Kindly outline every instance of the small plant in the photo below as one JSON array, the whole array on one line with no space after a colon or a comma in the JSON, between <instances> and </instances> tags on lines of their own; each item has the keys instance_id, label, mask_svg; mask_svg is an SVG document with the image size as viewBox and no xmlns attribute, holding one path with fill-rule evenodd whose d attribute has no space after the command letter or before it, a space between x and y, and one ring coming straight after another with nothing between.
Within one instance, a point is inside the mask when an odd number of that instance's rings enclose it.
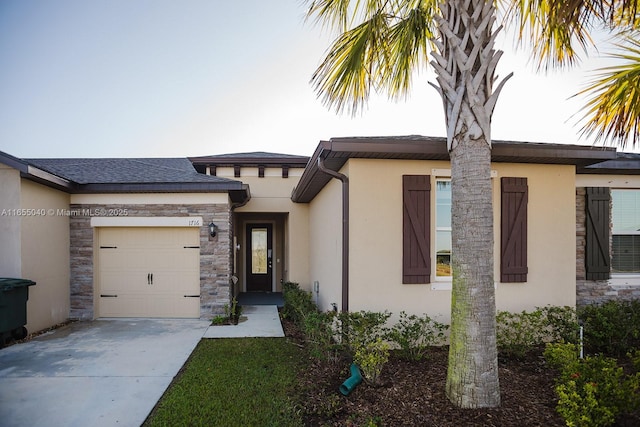
<instances>
[{"instance_id":1,"label":"small plant","mask_svg":"<svg viewBox=\"0 0 640 427\"><path fill-rule=\"evenodd\" d=\"M415 315L407 315L407 312L402 311L398 322L392 326L387 335L388 339L396 343L400 348L399 355L409 360L413 360L417 361L426 357L429 347L443 344L445 339L445 332L450 326L433 320L426 313L422 318Z\"/></svg>"},{"instance_id":2,"label":"small plant","mask_svg":"<svg viewBox=\"0 0 640 427\"><path fill-rule=\"evenodd\" d=\"M336 315L334 312L319 312L315 311L308 314L304 320L304 330L307 341L309 345L311 355L319 359L333 362L337 361L341 347L334 339L334 329L333 325Z\"/></svg>"},{"instance_id":3,"label":"small plant","mask_svg":"<svg viewBox=\"0 0 640 427\"><path fill-rule=\"evenodd\" d=\"M241 315L242 311L242 306L238 304L237 298L233 297L230 312L230 317L238 317Z\"/></svg>"},{"instance_id":4,"label":"small plant","mask_svg":"<svg viewBox=\"0 0 640 427\"><path fill-rule=\"evenodd\" d=\"M560 374L556 382L555 390L558 397L557 411L564 419L568 426L585 427L607 426L613 424L618 415L633 408L638 390L638 374L626 376L622 368L617 366L616 360L601 355L579 359L577 346L573 344L548 344L544 354L545 359L551 366L559 370Z\"/></svg>"},{"instance_id":5,"label":"small plant","mask_svg":"<svg viewBox=\"0 0 640 427\"><path fill-rule=\"evenodd\" d=\"M382 369L389 359L390 345L378 338L376 341L361 345L356 349L354 357L354 362L361 370L363 378L369 383L373 385L379 384Z\"/></svg>"},{"instance_id":6,"label":"small plant","mask_svg":"<svg viewBox=\"0 0 640 427\"><path fill-rule=\"evenodd\" d=\"M231 303L231 307L227 304L224 305L224 310L225 316L231 324L238 324L242 311L242 307L234 296Z\"/></svg>"},{"instance_id":7,"label":"small plant","mask_svg":"<svg viewBox=\"0 0 640 427\"><path fill-rule=\"evenodd\" d=\"M583 307L579 312L579 318L583 323L585 344L588 350L593 353L602 353L616 357L624 356L628 352L640 347L640 301L636 300L630 301L622 301L612 300L600 305L592 305Z\"/></svg>"},{"instance_id":8,"label":"small plant","mask_svg":"<svg viewBox=\"0 0 640 427\"><path fill-rule=\"evenodd\" d=\"M536 346L542 343L542 339L541 332L543 328L542 315L540 309L532 312L523 311L519 313L514 313L506 311L499 311L496 317L496 338L499 351L503 354L518 358L522 358Z\"/></svg>"},{"instance_id":9,"label":"small plant","mask_svg":"<svg viewBox=\"0 0 640 427\"><path fill-rule=\"evenodd\" d=\"M312 312L316 312L317 308L312 300L311 293L300 289L298 284L294 282L286 282L283 286L283 294L284 304L282 312L283 317L291 320L301 326L303 326L304 319L306 315Z\"/></svg>"},{"instance_id":10,"label":"small plant","mask_svg":"<svg viewBox=\"0 0 640 427\"><path fill-rule=\"evenodd\" d=\"M222 325L226 322L228 317L220 315L217 315L212 319L211 324L212 325Z\"/></svg>"},{"instance_id":11,"label":"small plant","mask_svg":"<svg viewBox=\"0 0 640 427\"><path fill-rule=\"evenodd\" d=\"M338 315L338 331L345 345L353 352L364 345L375 342L379 339L385 338L389 329L385 325L391 314L389 311L381 312L361 311L359 312L343 312Z\"/></svg>"},{"instance_id":12,"label":"small plant","mask_svg":"<svg viewBox=\"0 0 640 427\"><path fill-rule=\"evenodd\" d=\"M574 310L569 307L550 307L538 308L531 312L523 311L519 313L504 311L498 312L496 318L496 338L499 351L504 355L522 359L531 351L549 342L576 342L578 327Z\"/></svg>"},{"instance_id":13,"label":"small plant","mask_svg":"<svg viewBox=\"0 0 640 427\"><path fill-rule=\"evenodd\" d=\"M579 339L579 326L575 307L565 306L547 306L539 310L542 310L548 335L545 341L550 342L578 343Z\"/></svg>"}]
</instances>

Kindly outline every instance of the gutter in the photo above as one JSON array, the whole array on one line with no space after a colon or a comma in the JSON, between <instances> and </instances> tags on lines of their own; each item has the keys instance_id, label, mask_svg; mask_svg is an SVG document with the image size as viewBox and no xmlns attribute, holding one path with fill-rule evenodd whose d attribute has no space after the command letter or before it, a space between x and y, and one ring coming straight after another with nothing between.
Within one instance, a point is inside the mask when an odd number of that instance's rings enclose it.
<instances>
[{"instance_id":1,"label":"gutter","mask_svg":"<svg viewBox=\"0 0 640 427\"><path fill-rule=\"evenodd\" d=\"M342 184L342 295L341 312L349 312L349 181L347 176L338 172L329 169L325 166L323 157L319 155L317 162L318 167L320 171L332 177L340 180Z\"/></svg>"}]
</instances>

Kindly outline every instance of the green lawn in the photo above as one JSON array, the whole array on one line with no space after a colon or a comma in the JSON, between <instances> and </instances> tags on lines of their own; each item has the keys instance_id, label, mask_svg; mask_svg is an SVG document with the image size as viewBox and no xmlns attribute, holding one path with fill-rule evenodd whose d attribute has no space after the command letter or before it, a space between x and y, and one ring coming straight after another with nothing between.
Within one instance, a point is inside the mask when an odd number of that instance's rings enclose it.
<instances>
[{"instance_id":1,"label":"green lawn","mask_svg":"<svg viewBox=\"0 0 640 427\"><path fill-rule=\"evenodd\" d=\"M232 426L297 426L302 424L295 411L295 380L303 366L304 351L284 338L244 338L240 339L202 339L183 368L143 426Z\"/></svg>"}]
</instances>

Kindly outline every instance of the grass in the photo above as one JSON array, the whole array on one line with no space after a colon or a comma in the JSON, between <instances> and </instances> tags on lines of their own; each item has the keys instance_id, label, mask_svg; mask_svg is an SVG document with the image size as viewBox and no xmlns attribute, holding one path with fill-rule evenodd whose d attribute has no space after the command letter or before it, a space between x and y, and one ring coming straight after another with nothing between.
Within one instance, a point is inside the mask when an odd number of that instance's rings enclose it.
<instances>
[{"instance_id":1,"label":"grass","mask_svg":"<svg viewBox=\"0 0 640 427\"><path fill-rule=\"evenodd\" d=\"M202 339L180 373L165 393L143 426L228 426L232 425L253 426L301 426L301 420L296 413L294 400L296 379L301 369L304 351L284 338L244 338L240 339Z\"/></svg>"}]
</instances>

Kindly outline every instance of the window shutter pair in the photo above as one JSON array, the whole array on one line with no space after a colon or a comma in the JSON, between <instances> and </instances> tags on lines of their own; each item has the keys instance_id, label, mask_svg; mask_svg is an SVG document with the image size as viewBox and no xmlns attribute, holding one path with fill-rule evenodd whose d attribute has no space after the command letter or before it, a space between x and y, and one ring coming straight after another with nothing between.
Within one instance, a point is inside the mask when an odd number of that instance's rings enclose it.
<instances>
[{"instance_id":1,"label":"window shutter pair","mask_svg":"<svg viewBox=\"0 0 640 427\"><path fill-rule=\"evenodd\" d=\"M610 189L605 187L586 187L586 222L585 226L586 232L585 263L587 280L606 280L610 278L610 254L609 247L610 225Z\"/></svg>"},{"instance_id":2,"label":"window shutter pair","mask_svg":"<svg viewBox=\"0 0 640 427\"><path fill-rule=\"evenodd\" d=\"M404 175L403 180L403 284L412 283L418 284L430 283L431 264L430 235L431 230L430 211L431 188L429 175ZM525 282L527 278L527 221L528 187L526 178L502 178L501 183L502 196L501 225L501 282Z\"/></svg>"}]
</instances>

